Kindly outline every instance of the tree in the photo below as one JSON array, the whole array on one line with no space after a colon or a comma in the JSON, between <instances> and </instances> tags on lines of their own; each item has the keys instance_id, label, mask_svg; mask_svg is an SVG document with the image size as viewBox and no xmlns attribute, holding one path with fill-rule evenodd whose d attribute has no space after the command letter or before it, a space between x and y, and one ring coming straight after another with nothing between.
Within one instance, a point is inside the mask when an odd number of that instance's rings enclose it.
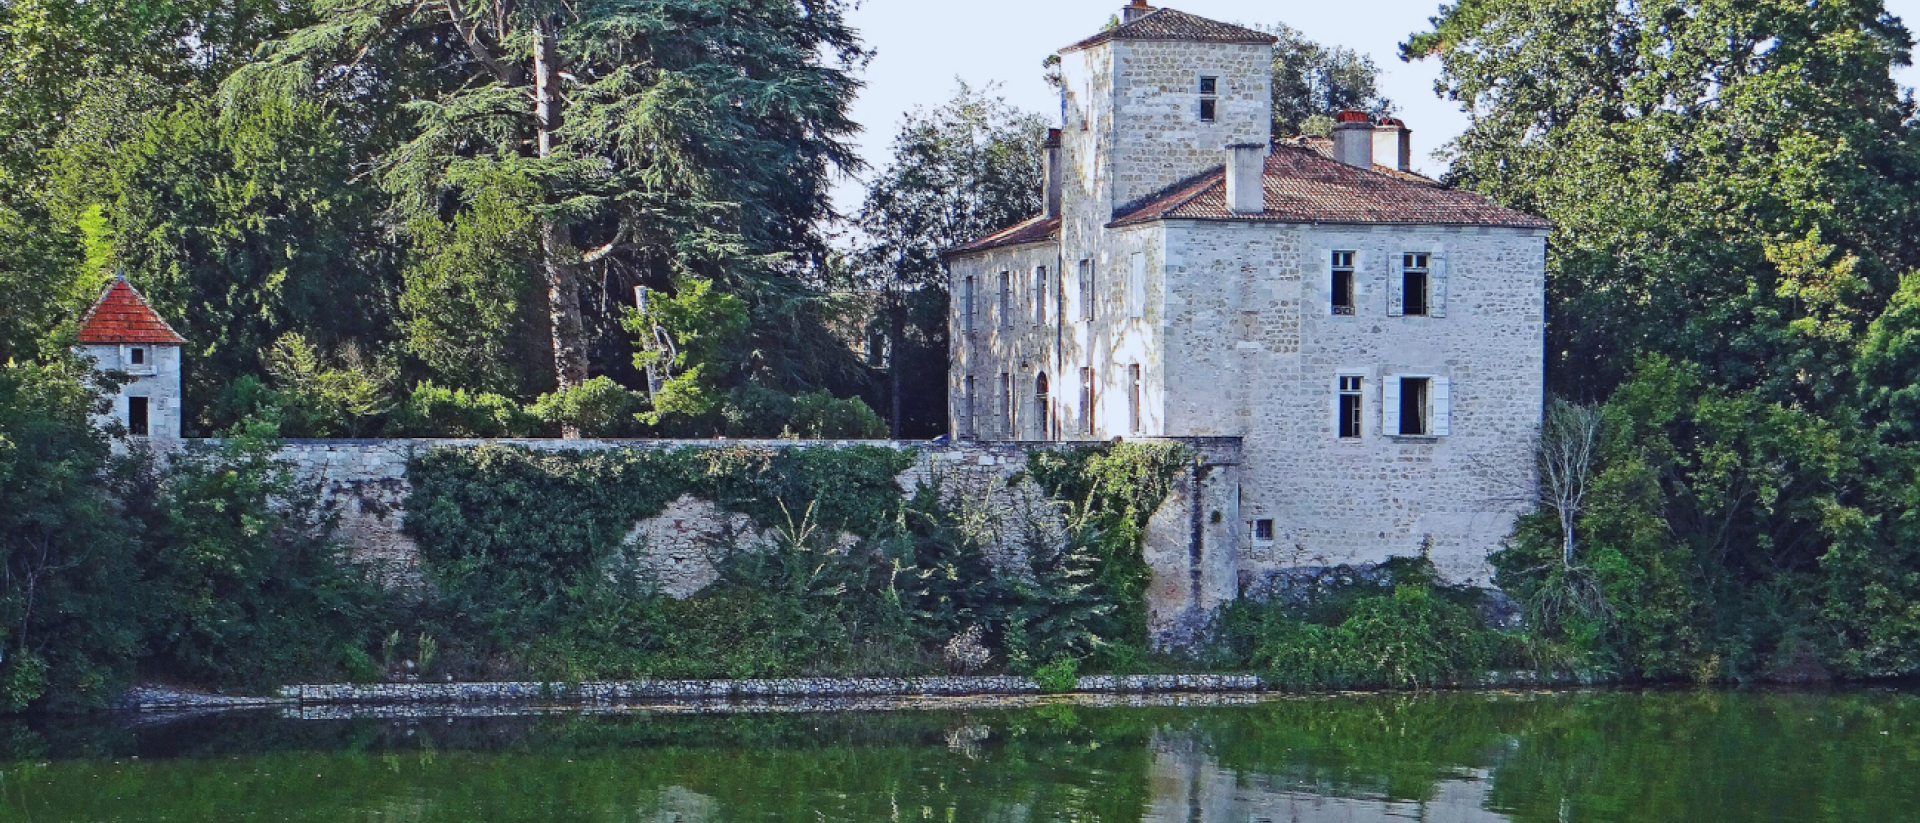
<instances>
[{"instance_id":1,"label":"tree","mask_svg":"<svg viewBox=\"0 0 1920 823\"><path fill-rule=\"evenodd\" d=\"M858 223L865 238L853 261L860 288L886 295L880 318L889 348L893 378L889 389L898 406L910 398L922 399L910 415L902 410L893 415L896 437L945 429L947 288L940 254L1041 213L1042 148L1047 124L1041 116L1017 110L989 88L977 90L962 83L952 99L935 110L917 110L908 116L895 138L891 163L871 180Z\"/></svg>"},{"instance_id":2,"label":"tree","mask_svg":"<svg viewBox=\"0 0 1920 823\"><path fill-rule=\"evenodd\" d=\"M1276 136L1311 134L1323 136L1330 134L1333 116L1342 110L1360 110L1376 116L1390 114L1393 104L1378 91L1379 69L1370 58L1345 47L1327 47L1308 39L1299 31L1283 23L1259 29L1279 38L1273 49L1273 131Z\"/></svg>"},{"instance_id":3,"label":"tree","mask_svg":"<svg viewBox=\"0 0 1920 823\"><path fill-rule=\"evenodd\" d=\"M1574 565L1577 547L1576 532L1597 465L1603 417L1598 410L1554 398L1549 404L1537 445L1539 503L1557 516L1562 534L1562 565L1569 567Z\"/></svg>"},{"instance_id":4,"label":"tree","mask_svg":"<svg viewBox=\"0 0 1920 823\"><path fill-rule=\"evenodd\" d=\"M682 277L725 282L731 291L750 292L795 279L809 252L825 253L815 225L827 212L826 175L858 164L844 140L857 128L844 114L858 85L850 71L866 59L836 0L584 0L567 4L553 0L318 0L319 22L286 37L227 83L234 101L317 93L349 117L360 105L409 98L399 140L376 159L401 221L469 222L478 190L505 185L530 187L534 195L517 206L532 219L556 384L566 390L587 381L591 341L608 328L590 328L582 299L596 287L636 283L670 291Z\"/></svg>"}]
</instances>

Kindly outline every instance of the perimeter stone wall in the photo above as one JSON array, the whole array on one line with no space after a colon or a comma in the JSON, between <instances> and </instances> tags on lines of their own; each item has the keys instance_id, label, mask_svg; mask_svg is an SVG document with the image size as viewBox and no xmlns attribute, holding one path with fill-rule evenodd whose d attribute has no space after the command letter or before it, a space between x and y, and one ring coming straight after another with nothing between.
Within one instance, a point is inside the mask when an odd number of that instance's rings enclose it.
<instances>
[{"instance_id":1,"label":"perimeter stone wall","mask_svg":"<svg viewBox=\"0 0 1920 823\"><path fill-rule=\"evenodd\" d=\"M942 487L986 509L993 537L992 558L1000 574L1019 574L1026 524L1058 522L1043 494L1028 481L1014 482L1032 450L1073 447L1071 443L979 443L947 444L839 441L623 440L330 440L288 442L280 454L302 482L312 484L338 517L336 533L358 561L373 567L389 585L404 588L426 587L418 550L403 528L411 488L406 467L413 456L429 450L505 446L553 452L746 448L777 449L882 446L913 454L913 464L896 480L909 495L922 483L939 480ZM1214 610L1233 597L1240 555L1236 537L1239 441L1228 438L1183 440L1198 456L1150 524L1145 555L1156 576L1149 597L1150 627L1157 645L1183 645L1194 640ZM633 525L627 543L637 564L651 572L667 594L690 597L717 579L710 550L723 535L750 546L762 537L750 519L694 497L682 497L656 516Z\"/></svg>"}]
</instances>

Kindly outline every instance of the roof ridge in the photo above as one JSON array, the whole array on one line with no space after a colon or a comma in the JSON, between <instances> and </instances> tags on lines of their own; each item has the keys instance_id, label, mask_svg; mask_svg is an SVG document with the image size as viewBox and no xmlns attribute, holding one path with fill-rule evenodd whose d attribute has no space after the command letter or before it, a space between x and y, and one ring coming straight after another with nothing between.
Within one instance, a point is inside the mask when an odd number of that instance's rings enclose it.
<instances>
[{"instance_id":1,"label":"roof ridge","mask_svg":"<svg viewBox=\"0 0 1920 823\"><path fill-rule=\"evenodd\" d=\"M1276 36L1243 26L1214 20L1172 8L1160 7L1132 20L1061 49L1062 53L1077 51L1115 40L1191 40L1214 42L1271 45L1279 41Z\"/></svg>"}]
</instances>

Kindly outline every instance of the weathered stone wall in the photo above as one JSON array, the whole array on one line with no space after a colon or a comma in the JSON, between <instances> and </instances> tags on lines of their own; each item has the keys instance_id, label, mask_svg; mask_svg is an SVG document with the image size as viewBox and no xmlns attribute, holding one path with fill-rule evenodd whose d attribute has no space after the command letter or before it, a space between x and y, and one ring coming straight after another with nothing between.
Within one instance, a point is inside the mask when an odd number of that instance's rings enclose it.
<instances>
[{"instance_id":1,"label":"weathered stone wall","mask_svg":"<svg viewBox=\"0 0 1920 823\"><path fill-rule=\"evenodd\" d=\"M1369 563L1427 551L1449 580L1489 584L1486 556L1507 536L1515 516L1526 508L1532 449L1544 399L1544 233L1526 230L1390 226L1319 226L1186 222L1169 224L1167 357L1169 432L1184 436L1231 436L1244 438L1242 528L1249 530L1244 568L1254 577L1277 568ZM1384 435L1383 384L1402 373L1448 378L1451 428L1444 437L1407 437ZM1404 252L1427 252L1443 263L1448 309L1444 317L1388 316L1390 261ZM1350 316L1333 315L1328 260L1335 249L1358 251L1356 312ZM1337 427L1338 376L1363 377L1363 437L1342 440ZM1249 532L1257 518L1277 521L1274 541L1254 543Z\"/></svg>"},{"instance_id":2,"label":"weathered stone wall","mask_svg":"<svg viewBox=\"0 0 1920 823\"><path fill-rule=\"evenodd\" d=\"M1030 481L1014 482L1032 448L1061 448L1062 444L962 444L753 441L372 440L368 441L290 441L280 453L302 481L313 484L338 517L338 534L357 560L374 567L391 586L425 587L418 549L403 529L411 485L406 474L409 458L426 450L501 445L547 451L662 450L689 448L844 448L856 445L885 446L913 453L914 463L896 479L904 493L911 493L923 483L936 483L970 510L986 533L998 574L1023 574L1021 549L1033 528L1058 528L1060 513ZM1238 493L1238 442L1224 439L1188 442L1200 457L1153 519L1145 554L1155 576L1149 600L1151 630L1157 645L1189 642L1214 609L1234 596L1234 577L1238 564L1234 508ZM633 525L626 543L632 561L672 596L689 597L716 580L714 551L724 535L739 545L752 545L764 537L746 516L722 511L708 501L684 496L657 514Z\"/></svg>"},{"instance_id":3,"label":"weathered stone wall","mask_svg":"<svg viewBox=\"0 0 1920 823\"><path fill-rule=\"evenodd\" d=\"M182 348L176 345L87 345L79 347L83 356L92 359L99 371L123 373L130 381L121 386L107 415L96 417L96 424L103 425L110 421L125 427L129 421L129 397L146 397L149 401L149 439L154 442L177 441L181 435L183 422L183 403L181 394ZM129 354L132 348L143 349L146 364L130 363Z\"/></svg>"}]
</instances>

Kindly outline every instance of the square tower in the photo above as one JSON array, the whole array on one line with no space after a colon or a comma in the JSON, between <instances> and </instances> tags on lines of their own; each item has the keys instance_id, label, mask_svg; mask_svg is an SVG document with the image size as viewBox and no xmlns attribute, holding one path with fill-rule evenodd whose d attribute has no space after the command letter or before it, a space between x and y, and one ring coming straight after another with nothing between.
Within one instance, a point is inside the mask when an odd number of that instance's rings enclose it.
<instances>
[{"instance_id":1,"label":"square tower","mask_svg":"<svg viewBox=\"0 0 1920 823\"><path fill-rule=\"evenodd\" d=\"M112 399L111 410L95 422L103 427L115 422L133 439L155 442L178 441L182 435L182 350L185 340L160 317L123 276L110 285L84 319L79 337L79 353L93 361L97 370L120 374L127 379Z\"/></svg>"},{"instance_id":2,"label":"square tower","mask_svg":"<svg viewBox=\"0 0 1920 823\"><path fill-rule=\"evenodd\" d=\"M1229 145L1254 143L1263 146L1271 142L1273 46L1278 38L1262 32L1202 18L1175 9L1153 8L1138 0L1122 10L1123 24L1061 50L1067 191L1086 200L1091 212L1104 215L1227 162Z\"/></svg>"}]
</instances>

